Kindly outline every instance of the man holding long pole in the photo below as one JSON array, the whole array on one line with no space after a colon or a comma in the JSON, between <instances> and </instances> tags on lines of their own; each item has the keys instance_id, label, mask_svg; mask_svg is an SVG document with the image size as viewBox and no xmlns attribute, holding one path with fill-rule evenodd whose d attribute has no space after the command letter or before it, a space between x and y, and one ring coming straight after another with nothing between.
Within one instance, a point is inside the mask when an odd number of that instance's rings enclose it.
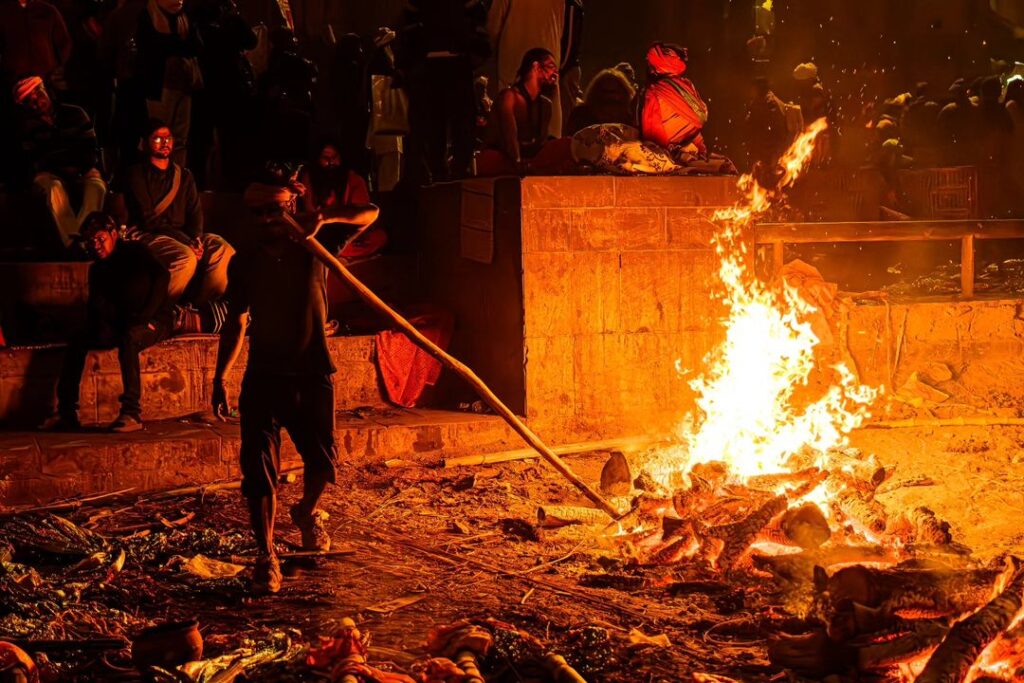
<instances>
[{"instance_id":1,"label":"man holding long pole","mask_svg":"<svg viewBox=\"0 0 1024 683\"><path fill-rule=\"evenodd\" d=\"M257 559L253 580L254 592L276 593L280 588L282 577L273 542L277 484L280 467L280 429L286 428L304 463L303 497L289 512L301 532L304 551L327 551L331 541L323 525L327 514L316 507L328 483L334 483L337 452L334 436L335 413L333 375L335 370L328 350L324 328L327 318L324 265L296 242L295 202L304 189L284 173L273 182L251 184L244 197L256 218L256 244L240 251L230 265L228 291L229 312L221 333L212 396L214 414L222 419L230 412L224 380L240 352L249 314L253 317L247 364L240 395L242 493L248 504L251 524L257 541ZM360 227L373 223L379 213L375 205L338 208L329 218L317 217L309 233L315 233L324 222L338 222Z\"/></svg>"}]
</instances>

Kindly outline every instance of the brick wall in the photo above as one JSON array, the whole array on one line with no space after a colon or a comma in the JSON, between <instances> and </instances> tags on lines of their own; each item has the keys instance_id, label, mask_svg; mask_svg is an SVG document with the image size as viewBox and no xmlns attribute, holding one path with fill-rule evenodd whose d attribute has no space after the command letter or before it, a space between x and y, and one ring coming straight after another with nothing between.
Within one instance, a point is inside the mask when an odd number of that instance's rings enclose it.
<instances>
[{"instance_id":1,"label":"brick wall","mask_svg":"<svg viewBox=\"0 0 1024 683\"><path fill-rule=\"evenodd\" d=\"M707 219L716 208L733 204L735 179L726 177L684 178L543 177L523 179L521 209L526 390L526 414L533 426L552 441L653 432L671 428L693 404L688 388L676 371L676 364L695 370L716 339L720 309L710 298L718 262L708 243L713 225Z\"/></svg>"}]
</instances>

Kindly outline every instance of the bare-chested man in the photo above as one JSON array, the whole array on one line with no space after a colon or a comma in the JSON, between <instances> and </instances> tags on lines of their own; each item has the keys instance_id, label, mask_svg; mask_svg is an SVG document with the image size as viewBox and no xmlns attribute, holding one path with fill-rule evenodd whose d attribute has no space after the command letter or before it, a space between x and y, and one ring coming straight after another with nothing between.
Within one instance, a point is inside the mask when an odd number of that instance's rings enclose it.
<instances>
[{"instance_id":1,"label":"bare-chested man","mask_svg":"<svg viewBox=\"0 0 1024 683\"><path fill-rule=\"evenodd\" d=\"M515 83L501 92L492 113L485 140L487 148L480 153L477 163L479 175L484 176L536 172L542 172L554 161L548 132L552 109L551 97L557 92L558 76L558 65L551 52L543 48L533 48L524 55Z\"/></svg>"}]
</instances>

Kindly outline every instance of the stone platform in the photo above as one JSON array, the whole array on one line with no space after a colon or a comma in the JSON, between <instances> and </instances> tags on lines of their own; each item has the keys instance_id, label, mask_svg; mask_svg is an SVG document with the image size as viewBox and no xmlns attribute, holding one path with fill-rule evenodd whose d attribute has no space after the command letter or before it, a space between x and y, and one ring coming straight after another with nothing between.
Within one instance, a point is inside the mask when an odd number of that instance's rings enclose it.
<instances>
[{"instance_id":1,"label":"stone platform","mask_svg":"<svg viewBox=\"0 0 1024 683\"><path fill-rule=\"evenodd\" d=\"M237 425L198 420L150 422L143 431L124 435L96 431L68 434L29 432L0 432L0 506L42 503L59 498L88 495L131 488L138 492L197 485L239 477L238 454L240 439ZM336 432L341 468L398 459L431 466L444 458L518 448L523 445L499 417L446 411L388 409L355 413L339 413ZM282 456L284 467L301 464L290 440L285 435Z\"/></svg>"},{"instance_id":2,"label":"stone platform","mask_svg":"<svg viewBox=\"0 0 1024 683\"><path fill-rule=\"evenodd\" d=\"M196 335L171 339L143 352L141 359L143 394L143 415L146 420L172 419L208 410L218 342L216 335ZM37 426L53 409L56 383L61 368L64 346L49 346L0 349L0 427L11 428ZM329 338L329 348L336 367L336 406L340 410L368 407L382 408L388 406L380 389L374 354L374 338L370 336ZM94 351L89 354L81 388L81 420L88 425L112 421L119 411L118 396L121 390L120 370L116 351ZM244 350L228 380L228 390L237 397L246 358Z\"/></svg>"}]
</instances>

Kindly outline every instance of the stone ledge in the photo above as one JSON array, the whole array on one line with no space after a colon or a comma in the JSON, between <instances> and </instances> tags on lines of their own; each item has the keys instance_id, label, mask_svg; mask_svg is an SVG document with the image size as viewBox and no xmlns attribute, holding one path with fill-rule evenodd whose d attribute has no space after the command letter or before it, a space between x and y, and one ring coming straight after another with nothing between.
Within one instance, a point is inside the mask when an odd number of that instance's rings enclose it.
<instances>
[{"instance_id":1,"label":"stone ledge","mask_svg":"<svg viewBox=\"0 0 1024 683\"><path fill-rule=\"evenodd\" d=\"M177 418L207 409L210 399L209 393L215 367L218 338L214 335L193 335L171 339L147 350L141 356L144 419L153 420ZM0 350L0 426L36 426L52 410L56 383L63 362L64 346L25 347ZM337 368L336 399L339 410L364 406L385 407L387 403L381 393L374 355L374 342L372 336L330 337L329 348ZM118 397L121 391L120 370L115 351L94 351L89 354L82 383L80 417L85 424L97 424L112 420L119 410ZM244 350L228 380L228 389L236 397L246 359Z\"/></svg>"},{"instance_id":2,"label":"stone ledge","mask_svg":"<svg viewBox=\"0 0 1024 683\"><path fill-rule=\"evenodd\" d=\"M144 431L123 435L94 430L80 433L0 432L0 505L40 504L60 498L95 494L131 488L141 492L201 484L239 477L237 461L240 438L237 425L168 421L149 423ZM386 410L361 417L340 413L335 427L341 468L398 458L426 465L438 464L445 458L521 447L518 437L496 416L425 410ZM283 467L302 464L286 431L282 448Z\"/></svg>"}]
</instances>

